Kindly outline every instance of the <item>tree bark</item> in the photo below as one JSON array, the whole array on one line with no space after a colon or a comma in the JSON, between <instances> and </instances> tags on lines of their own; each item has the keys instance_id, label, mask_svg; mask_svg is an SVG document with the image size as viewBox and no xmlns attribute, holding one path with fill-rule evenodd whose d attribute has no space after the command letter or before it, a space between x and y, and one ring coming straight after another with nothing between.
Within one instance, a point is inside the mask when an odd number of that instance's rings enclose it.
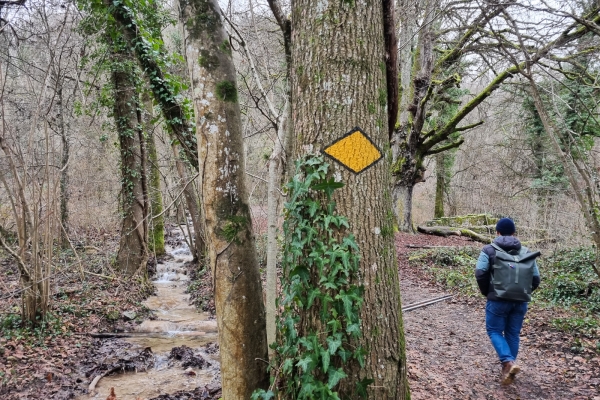
<instances>
[{"instance_id":1,"label":"tree bark","mask_svg":"<svg viewBox=\"0 0 600 400\"><path fill-rule=\"evenodd\" d=\"M68 166L70 154L70 148L69 135L67 131L64 115L65 110L62 85L63 81L57 82L57 106L59 114L58 117L58 124L62 145L60 177L60 222L62 226L61 233L61 244L63 248L68 248L70 244L68 236L69 228L69 212L68 208L69 196L69 170Z\"/></svg>"},{"instance_id":2,"label":"tree bark","mask_svg":"<svg viewBox=\"0 0 600 400\"><path fill-rule=\"evenodd\" d=\"M444 216L444 195L447 189L446 186L446 178L447 174L446 167L446 154L440 153L435 156L436 164L436 184L435 201L434 218L440 218Z\"/></svg>"},{"instance_id":3,"label":"tree bark","mask_svg":"<svg viewBox=\"0 0 600 400\"><path fill-rule=\"evenodd\" d=\"M247 400L255 389L269 387L269 376L266 369L267 348L264 305L257 257L245 182L244 157L241 122L235 71L228 37L224 31L219 13L219 6L216 0L180 0L180 7L182 26L195 112L200 165L201 196L205 219L209 258L213 276L221 358L221 373L224 399Z\"/></svg>"},{"instance_id":4,"label":"tree bark","mask_svg":"<svg viewBox=\"0 0 600 400\"><path fill-rule=\"evenodd\" d=\"M144 92L143 97L143 101L145 109L144 129L146 133L146 138L149 190L150 215L149 228L149 250L155 254L155 256L160 256L165 254L164 230L163 203L162 194L160 186L160 173L158 165L158 159L155 141L154 127L152 123L153 113L153 104L148 92Z\"/></svg>"},{"instance_id":5,"label":"tree bark","mask_svg":"<svg viewBox=\"0 0 600 400\"><path fill-rule=\"evenodd\" d=\"M292 110L294 129L298 136L294 159L305 154L321 150L358 125L381 150L389 141L385 67L382 8L358 2L319 3L308 0L292 1ZM366 377L375 380L368 390L370 399L400 399L409 397L398 277L394 243L394 220L390 191L389 160L382 160L357 175L333 161L334 177L346 185L333 194L339 214L347 216L361 252L360 274L365 288L364 303L361 313L362 333L360 343L367 351L364 368L352 361L345 368L349 376L341 381L339 391L341 398L358 399L354 384Z\"/></svg>"},{"instance_id":6,"label":"tree bark","mask_svg":"<svg viewBox=\"0 0 600 400\"><path fill-rule=\"evenodd\" d=\"M117 262L121 271L128 275L133 275L138 271L145 268L148 259L147 228L148 206L145 164L145 152L138 92L135 80L133 66L135 59L132 54L123 51L112 53L113 61L112 79L114 94L114 107L113 111L120 147L122 189L121 198L122 213L121 238L117 258Z\"/></svg>"},{"instance_id":7,"label":"tree bark","mask_svg":"<svg viewBox=\"0 0 600 400\"><path fill-rule=\"evenodd\" d=\"M412 222L412 202L414 186L408 182L403 185L401 181L394 184L392 191L393 204L397 219L398 227L399 230L405 232L410 232L414 233L414 228Z\"/></svg>"},{"instance_id":8,"label":"tree bark","mask_svg":"<svg viewBox=\"0 0 600 400\"><path fill-rule=\"evenodd\" d=\"M205 255L206 249L206 243L203 226L201 220L202 217L199 204L199 200L196 192L194 182L188 184L188 181L192 178L189 173L189 169L184 161L179 155L178 146L173 143L172 149L175 159L176 167L181 183L186 206L191 218L194 231L193 237L190 237L191 251L195 260L200 260ZM186 217L184 211L184 222Z\"/></svg>"},{"instance_id":9,"label":"tree bark","mask_svg":"<svg viewBox=\"0 0 600 400\"><path fill-rule=\"evenodd\" d=\"M289 103L287 103L281 113L279 120L277 135L272 153L269 160L268 167L268 190L267 213L268 224L267 241L266 289L266 305L267 341L269 345L276 341L276 315L277 279L277 266L278 252L277 229L281 205L281 195L280 190L284 174L283 168L286 155L286 149L290 139L289 137L288 120ZM269 353L271 356L272 352L269 348Z\"/></svg>"}]
</instances>

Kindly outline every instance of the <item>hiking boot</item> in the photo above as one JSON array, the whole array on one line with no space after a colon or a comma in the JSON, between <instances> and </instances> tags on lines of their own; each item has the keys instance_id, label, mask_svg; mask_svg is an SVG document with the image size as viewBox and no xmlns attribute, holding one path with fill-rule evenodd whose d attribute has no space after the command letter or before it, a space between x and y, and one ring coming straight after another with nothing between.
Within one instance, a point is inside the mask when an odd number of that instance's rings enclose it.
<instances>
[{"instance_id":1,"label":"hiking boot","mask_svg":"<svg viewBox=\"0 0 600 400\"><path fill-rule=\"evenodd\" d=\"M516 365L513 361L502 362L502 383L503 385L507 385L511 384L514 380L516 374L520 372L520 367Z\"/></svg>"}]
</instances>

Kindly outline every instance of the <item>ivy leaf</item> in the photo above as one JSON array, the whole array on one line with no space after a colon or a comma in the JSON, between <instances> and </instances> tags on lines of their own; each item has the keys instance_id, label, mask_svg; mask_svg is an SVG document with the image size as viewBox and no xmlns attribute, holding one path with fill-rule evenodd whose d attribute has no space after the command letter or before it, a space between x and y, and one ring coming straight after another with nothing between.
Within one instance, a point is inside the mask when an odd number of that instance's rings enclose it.
<instances>
[{"instance_id":1,"label":"ivy leaf","mask_svg":"<svg viewBox=\"0 0 600 400\"><path fill-rule=\"evenodd\" d=\"M346 331L349 334L355 337L361 336L360 335L360 326L358 323L354 323L347 326Z\"/></svg>"},{"instance_id":2,"label":"ivy leaf","mask_svg":"<svg viewBox=\"0 0 600 400\"><path fill-rule=\"evenodd\" d=\"M345 314L348 319L352 321L353 312L352 307L353 303L351 297L348 295L343 291L341 291L339 295L335 297L341 300L342 300Z\"/></svg>"},{"instance_id":3,"label":"ivy leaf","mask_svg":"<svg viewBox=\"0 0 600 400\"><path fill-rule=\"evenodd\" d=\"M310 399L314 397L313 395L315 387L316 386L311 383L305 382L303 382L300 392L298 395L298 398L305 398Z\"/></svg>"},{"instance_id":4,"label":"ivy leaf","mask_svg":"<svg viewBox=\"0 0 600 400\"><path fill-rule=\"evenodd\" d=\"M297 362L296 366L300 368L302 368L305 373L309 371L309 368L312 363L312 359L310 355L307 355L307 356Z\"/></svg>"},{"instance_id":5,"label":"ivy leaf","mask_svg":"<svg viewBox=\"0 0 600 400\"><path fill-rule=\"evenodd\" d=\"M319 206L318 202L311 200L308 203L308 211L309 215L311 218L314 217L315 214Z\"/></svg>"},{"instance_id":6,"label":"ivy leaf","mask_svg":"<svg viewBox=\"0 0 600 400\"><path fill-rule=\"evenodd\" d=\"M327 385L329 389L333 389L339 382L343 378L347 377L346 373L344 372L342 368L336 369L331 368L328 372L328 381Z\"/></svg>"},{"instance_id":7,"label":"ivy leaf","mask_svg":"<svg viewBox=\"0 0 600 400\"><path fill-rule=\"evenodd\" d=\"M293 362L291 358L287 358L284 362L282 368L283 373L288 373L292 372L293 364Z\"/></svg>"},{"instance_id":8,"label":"ivy leaf","mask_svg":"<svg viewBox=\"0 0 600 400\"><path fill-rule=\"evenodd\" d=\"M365 378L360 381L356 383L357 392L361 397L366 398L367 398L367 387L374 382L374 379Z\"/></svg>"},{"instance_id":9,"label":"ivy leaf","mask_svg":"<svg viewBox=\"0 0 600 400\"><path fill-rule=\"evenodd\" d=\"M311 290L310 290L306 307L307 309L311 307L314 301L314 300L320 292L319 288L315 288Z\"/></svg>"},{"instance_id":10,"label":"ivy leaf","mask_svg":"<svg viewBox=\"0 0 600 400\"><path fill-rule=\"evenodd\" d=\"M341 334L337 334L333 337L327 337L326 342L327 340L329 355L334 355L339 347L340 347L342 343L341 338Z\"/></svg>"},{"instance_id":11,"label":"ivy leaf","mask_svg":"<svg viewBox=\"0 0 600 400\"><path fill-rule=\"evenodd\" d=\"M323 349L320 353L322 363L323 371L323 372L327 372L329 367L330 361L330 353L327 351Z\"/></svg>"},{"instance_id":12,"label":"ivy leaf","mask_svg":"<svg viewBox=\"0 0 600 400\"><path fill-rule=\"evenodd\" d=\"M344 186L344 183L340 182L336 182L333 178L328 179L330 180L325 180L325 182L320 183L313 185L312 186L313 189L319 191L325 191L325 194L326 192L328 198L330 198L334 190L340 188Z\"/></svg>"}]
</instances>

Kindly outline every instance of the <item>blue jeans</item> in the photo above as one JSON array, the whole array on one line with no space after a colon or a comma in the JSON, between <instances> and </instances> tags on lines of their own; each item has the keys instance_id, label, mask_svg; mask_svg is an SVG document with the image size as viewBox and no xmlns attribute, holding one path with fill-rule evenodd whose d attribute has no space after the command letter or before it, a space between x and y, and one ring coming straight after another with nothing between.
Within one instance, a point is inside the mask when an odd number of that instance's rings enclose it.
<instances>
[{"instance_id":1,"label":"blue jeans","mask_svg":"<svg viewBox=\"0 0 600 400\"><path fill-rule=\"evenodd\" d=\"M501 362L511 361L515 361L518 354L520 339L520 333L528 306L527 302L515 302L499 300L488 300L486 306L486 330Z\"/></svg>"}]
</instances>

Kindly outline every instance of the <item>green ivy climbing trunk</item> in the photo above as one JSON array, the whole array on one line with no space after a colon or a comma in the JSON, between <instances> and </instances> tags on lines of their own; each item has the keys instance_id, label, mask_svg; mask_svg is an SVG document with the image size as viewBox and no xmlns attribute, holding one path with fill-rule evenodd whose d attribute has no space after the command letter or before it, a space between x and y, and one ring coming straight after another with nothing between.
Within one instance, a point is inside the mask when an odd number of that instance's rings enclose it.
<instances>
[{"instance_id":1,"label":"green ivy climbing trunk","mask_svg":"<svg viewBox=\"0 0 600 400\"><path fill-rule=\"evenodd\" d=\"M128 275L132 275L138 271L145 268L148 258L148 205L145 163L146 158L138 91L135 73L135 57L126 50L112 52L112 74L114 105L113 111L119 142L121 169L121 201L122 215L121 236L117 259L117 263L121 271Z\"/></svg>"},{"instance_id":2,"label":"green ivy climbing trunk","mask_svg":"<svg viewBox=\"0 0 600 400\"><path fill-rule=\"evenodd\" d=\"M216 312L219 331L221 374L224 400L248 400L255 389L268 387L269 377L266 369L267 349L265 315L260 277L245 180L243 141L235 71L228 38L223 28L217 0L181 0L180 5L186 55L191 82L195 112L198 149L200 162L201 197L205 220L209 259L213 276Z\"/></svg>"},{"instance_id":3,"label":"green ivy climbing trunk","mask_svg":"<svg viewBox=\"0 0 600 400\"><path fill-rule=\"evenodd\" d=\"M296 137L295 160L305 154L318 152L357 126L366 133L385 155L388 144L386 76L382 8L362 2L322 2L307 0L294 0L292 4L292 102L293 127ZM362 331L360 344L367 350L364 369L356 362L350 362L345 368L349 376L340 382L340 398L360 398L354 384L365 378L374 380L368 389L369 398L381 400L409 398L397 263L394 245L394 215L392 211L390 162L385 158L357 175L332 160L334 178L346 184L333 195L339 214L347 216L361 252L360 273L365 288L364 303L361 313ZM347 149L348 153L357 155L362 149Z\"/></svg>"},{"instance_id":4,"label":"green ivy climbing trunk","mask_svg":"<svg viewBox=\"0 0 600 400\"><path fill-rule=\"evenodd\" d=\"M163 205L162 193L160 186L160 173L158 165L158 159L155 141L154 128L152 121L153 117L153 104L149 93L145 91L142 97L145 110L144 127L146 135L146 140L149 188L149 196L151 212L151 218L149 222L149 248L156 256L165 255L164 228Z\"/></svg>"}]
</instances>

